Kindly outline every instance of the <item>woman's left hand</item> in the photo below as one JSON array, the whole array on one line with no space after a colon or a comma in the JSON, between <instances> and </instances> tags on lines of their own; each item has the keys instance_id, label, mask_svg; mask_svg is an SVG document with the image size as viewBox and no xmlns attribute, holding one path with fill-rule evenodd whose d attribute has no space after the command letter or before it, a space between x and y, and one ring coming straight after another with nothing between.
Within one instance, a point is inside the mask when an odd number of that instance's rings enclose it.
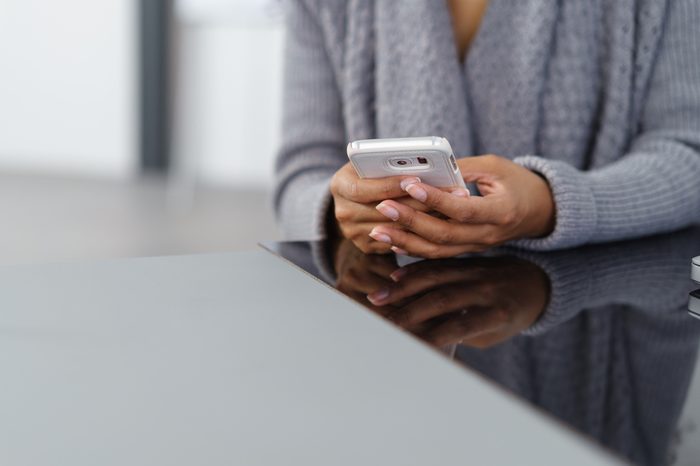
<instances>
[{"instance_id":1,"label":"woman's left hand","mask_svg":"<svg viewBox=\"0 0 700 466\"><path fill-rule=\"evenodd\" d=\"M411 197L424 204L430 209L441 213L448 218L441 219L392 200L384 200L375 208L384 215L403 227L398 229L383 225L375 227L370 234L373 239L391 244L395 253L431 258L449 257L470 252L478 252L514 239L545 236L553 230L555 209L553 197L547 181L535 173L505 158L493 155L471 157L457 160L465 182L475 182L482 196L472 196L464 189L447 192L419 182L401 186Z\"/></svg>"}]
</instances>

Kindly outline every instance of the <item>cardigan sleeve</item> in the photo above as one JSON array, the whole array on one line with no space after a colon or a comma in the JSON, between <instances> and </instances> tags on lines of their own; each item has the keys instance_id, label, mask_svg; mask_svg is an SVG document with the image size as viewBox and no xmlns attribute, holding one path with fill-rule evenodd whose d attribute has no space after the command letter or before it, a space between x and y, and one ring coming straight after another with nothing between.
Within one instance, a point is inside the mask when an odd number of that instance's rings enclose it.
<instances>
[{"instance_id":1,"label":"cardigan sleeve","mask_svg":"<svg viewBox=\"0 0 700 466\"><path fill-rule=\"evenodd\" d=\"M639 135L633 140L629 153L615 163L588 171L581 171L566 163L529 155L516 158L515 162L544 176L550 184L556 205L556 223L554 231L545 238L518 240L513 245L535 250L551 250L591 243L625 239L674 230L700 221L700 26L700 3L692 0L670 1L666 24L641 117Z\"/></svg>"},{"instance_id":2,"label":"cardigan sleeve","mask_svg":"<svg viewBox=\"0 0 700 466\"><path fill-rule=\"evenodd\" d=\"M304 1L288 1L286 5L286 37L285 43L281 148L277 155L275 167L276 180L275 184L274 203L276 214L286 239L317 239L325 236L325 219L331 204L329 185L331 177L346 161L344 128L340 95L336 79L327 51L322 30L312 10Z\"/></svg>"}]
</instances>

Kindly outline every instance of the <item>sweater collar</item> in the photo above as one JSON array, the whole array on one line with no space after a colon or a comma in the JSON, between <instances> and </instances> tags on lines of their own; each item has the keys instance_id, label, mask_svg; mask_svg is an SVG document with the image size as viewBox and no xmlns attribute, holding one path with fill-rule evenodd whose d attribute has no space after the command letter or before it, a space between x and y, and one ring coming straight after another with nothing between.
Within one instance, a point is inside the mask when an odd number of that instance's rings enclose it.
<instances>
[{"instance_id":1,"label":"sweater collar","mask_svg":"<svg viewBox=\"0 0 700 466\"><path fill-rule=\"evenodd\" d=\"M549 59L553 54L555 32L560 2L552 0L520 0L516 2L504 0L492 0L483 20L472 51L467 58L465 73L473 112L472 127L479 140L475 142L476 150L483 153L492 153L509 157L538 152L538 130L542 113L541 98L547 82Z\"/></svg>"},{"instance_id":2,"label":"sweater collar","mask_svg":"<svg viewBox=\"0 0 700 466\"><path fill-rule=\"evenodd\" d=\"M467 102L461 66L457 56L451 22L446 4L432 0L418 0L409 2L381 1L375 2L376 66L376 128L378 137L396 137L436 135L448 138L456 154L471 153L472 144Z\"/></svg>"},{"instance_id":3,"label":"sweater collar","mask_svg":"<svg viewBox=\"0 0 700 466\"><path fill-rule=\"evenodd\" d=\"M378 0L374 5L374 28L370 32L349 24L348 38L357 47L373 48L366 40L374 38L374 59L370 68L367 63L357 62L358 55L346 56L346 73L351 89L359 89L351 83L361 78L367 79L366 70L374 69L375 78L372 115L365 115L364 120L371 119L375 137L398 137L422 135L434 135L448 137L457 155L490 152L508 156L534 152L537 147L536 137L540 111L539 106L558 9L558 2L550 0L524 0L516 2L492 0L483 17L480 29L471 46L464 65L458 60L450 16L446 3L432 0L411 0L410 7L402 2ZM474 140L473 134L479 134L478 142Z\"/></svg>"}]
</instances>

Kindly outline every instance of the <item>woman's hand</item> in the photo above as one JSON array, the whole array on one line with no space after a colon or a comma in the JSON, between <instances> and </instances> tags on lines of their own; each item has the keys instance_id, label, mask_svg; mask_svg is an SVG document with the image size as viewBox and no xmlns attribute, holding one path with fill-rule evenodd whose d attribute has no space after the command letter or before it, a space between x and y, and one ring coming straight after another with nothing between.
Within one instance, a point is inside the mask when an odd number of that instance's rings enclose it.
<instances>
[{"instance_id":1,"label":"woman's hand","mask_svg":"<svg viewBox=\"0 0 700 466\"><path fill-rule=\"evenodd\" d=\"M460 159L458 163L465 181L476 183L483 197L471 196L464 189L449 193L419 182L404 181L403 190L423 205L422 211L390 199L385 200L376 206L377 210L394 223L374 226L369 235L376 240L391 245L391 249L398 253L431 258L449 257L469 252L478 252L514 239L545 236L553 230L555 209L553 197L545 179L505 158L492 155L487 155ZM447 220L426 214L426 210L434 210L445 215Z\"/></svg>"},{"instance_id":2,"label":"woman's hand","mask_svg":"<svg viewBox=\"0 0 700 466\"><path fill-rule=\"evenodd\" d=\"M364 253L389 253L391 245L374 239L368 235L375 226L391 226L392 222L375 209L377 205L382 200L393 199L396 204L406 205L413 211L420 212L428 210L424 205L411 199L401 187L401 181L419 181L414 177L390 177L378 179L360 179L349 162L336 172L331 181L330 188L334 203L334 213L339 235L350 240ZM402 228L394 224L394 228Z\"/></svg>"}]
</instances>

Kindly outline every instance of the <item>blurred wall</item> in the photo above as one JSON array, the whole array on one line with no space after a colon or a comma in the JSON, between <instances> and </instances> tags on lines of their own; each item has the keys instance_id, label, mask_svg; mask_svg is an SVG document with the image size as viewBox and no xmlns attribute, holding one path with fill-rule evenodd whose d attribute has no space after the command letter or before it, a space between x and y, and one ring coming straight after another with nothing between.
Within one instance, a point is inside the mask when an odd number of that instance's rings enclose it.
<instances>
[{"instance_id":1,"label":"blurred wall","mask_svg":"<svg viewBox=\"0 0 700 466\"><path fill-rule=\"evenodd\" d=\"M136 99L136 75L137 29L135 0L0 0L0 170L13 169L126 177L138 169L136 140L138 127Z\"/></svg>"},{"instance_id":2,"label":"blurred wall","mask_svg":"<svg viewBox=\"0 0 700 466\"><path fill-rule=\"evenodd\" d=\"M279 2L263 0L180 0L176 4L176 62L174 154L180 170L206 184L225 185L269 189L272 183L272 167L274 154L278 147L281 94L283 25Z\"/></svg>"},{"instance_id":3,"label":"blurred wall","mask_svg":"<svg viewBox=\"0 0 700 466\"><path fill-rule=\"evenodd\" d=\"M35 171L128 178L139 171L138 142L138 0L0 0L0 142L0 171ZM271 187L273 157L278 147L281 93L283 28L280 0L175 0L173 61L174 101L172 159L176 171L203 184L265 189Z\"/></svg>"}]
</instances>

